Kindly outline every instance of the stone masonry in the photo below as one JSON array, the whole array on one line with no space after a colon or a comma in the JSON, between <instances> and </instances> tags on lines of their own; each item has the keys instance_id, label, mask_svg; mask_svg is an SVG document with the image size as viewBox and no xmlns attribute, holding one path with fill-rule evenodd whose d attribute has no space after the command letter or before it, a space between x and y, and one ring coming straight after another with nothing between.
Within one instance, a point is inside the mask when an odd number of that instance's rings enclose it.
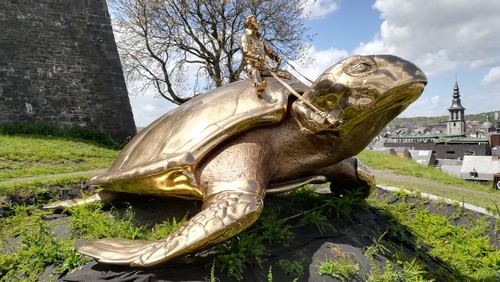
<instances>
[{"instance_id":1,"label":"stone masonry","mask_svg":"<svg viewBox=\"0 0 500 282\"><path fill-rule=\"evenodd\" d=\"M136 129L124 78L111 25L110 17L105 0L0 0L0 123L16 121L39 122L56 124L62 127L69 127L74 125L96 127L107 132L116 139L125 139L136 134Z\"/></svg>"}]
</instances>

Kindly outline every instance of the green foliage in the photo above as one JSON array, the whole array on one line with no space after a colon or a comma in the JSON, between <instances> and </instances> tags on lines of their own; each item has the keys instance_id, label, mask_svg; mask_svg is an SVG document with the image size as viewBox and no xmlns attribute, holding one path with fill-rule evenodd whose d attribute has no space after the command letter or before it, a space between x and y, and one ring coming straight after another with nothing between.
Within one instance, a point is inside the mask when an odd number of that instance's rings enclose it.
<instances>
[{"instance_id":1,"label":"green foliage","mask_svg":"<svg viewBox=\"0 0 500 282\"><path fill-rule=\"evenodd\" d=\"M272 270L272 266L270 266L268 270L268 282L272 282L273 280Z\"/></svg>"},{"instance_id":2,"label":"green foliage","mask_svg":"<svg viewBox=\"0 0 500 282\"><path fill-rule=\"evenodd\" d=\"M354 263L346 257L341 257L336 260L329 260L321 262L319 266L316 266L318 275L329 275L335 278L345 281L348 279L352 278L356 275L359 270L359 265Z\"/></svg>"},{"instance_id":3,"label":"green foliage","mask_svg":"<svg viewBox=\"0 0 500 282\"><path fill-rule=\"evenodd\" d=\"M0 226L2 230L2 244L0 244L0 248L7 249L7 239L11 236L17 236L19 241L11 250L0 255L0 281L8 281L19 280L36 281L45 268L50 265L56 265L58 268L55 273L74 270L80 267L86 261L76 250L73 246L75 239L57 239L55 235L51 230L45 219L46 213L42 211L37 211L32 208L18 206L14 208L15 213L12 217L0 219Z\"/></svg>"},{"instance_id":4,"label":"green foliage","mask_svg":"<svg viewBox=\"0 0 500 282\"><path fill-rule=\"evenodd\" d=\"M217 261L220 272L226 272L231 276L238 280L242 280L242 275L246 264L252 264L261 265L265 254L264 242L270 243L277 242L284 246L288 246L294 238L294 234L291 230L291 226L285 224L285 222L278 217L276 213L261 214L261 216L253 226L255 227L234 237L217 247Z\"/></svg>"},{"instance_id":5,"label":"green foliage","mask_svg":"<svg viewBox=\"0 0 500 282\"><path fill-rule=\"evenodd\" d=\"M415 258L409 261L405 261L401 263L402 270L397 270L393 263L387 261L385 265L384 271L382 273L376 266L372 271L366 280L369 282L391 282L398 281L405 282L403 281L419 282L434 281L423 278L427 271L422 270L422 266L417 263Z\"/></svg>"},{"instance_id":6,"label":"green foliage","mask_svg":"<svg viewBox=\"0 0 500 282\"><path fill-rule=\"evenodd\" d=\"M115 141L106 133L96 128L75 126L68 128L61 128L55 125L44 123L34 122L36 123L30 123L18 121L11 123L0 123L0 135L12 135L35 136L56 137L60 137L68 139L87 140L112 148L119 149L123 147L123 141Z\"/></svg>"},{"instance_id":7,"label":"green foliage","mask_svg":"<svg viewBox=\"0 0 500 282\"><path fill-rule=\"evenodd\" d=\"M216 279L215 272L215 260L214 258L210 272L210 282L214 282L219 281L217 277Z\"/></svg>"},{"instance_id":8,"label":"green foliage","mask_svg":"<svg viewBox=\"0 0 500 282\"><path fill-rule=\"evenodd\" d=\"M328 218L319 211L311 211L313 212L306 213L299 223L301 225L305 225L312 226L316 227L318 231L322 234L325 232L330 231L334 232L335 230L334 226L332 224L328 223Z\"/></svg>"},{"instance_id":9,"label":"green foliage","mask_svg":"<svg viewBox=\"0 0 500 282\"><path fill-rule=\"evenodd\" d=\"M256 224L258 230L259 238L263 241L267 241L270 245L273 241L280 242L284 246L289 246L294 238L294 234L291 230L291 226L286 224L280 219L276 213L270 213L266 214L262 214Z\"/></svg>"},{"instance_id":10,"label":"green foliage","mask_svg":"<svg viewBox=\"0 0 500 282\"><path fill-rule=\"evenodd\" d=\"M309 206L316 206L324 200L325 196L320 194L313 191L309 185L306 185L291 191L285 194L278 195L278 197L282 197L286 199L292 206L308 207Z\"/></svg>"},{"instance_id":11,"label":"green foliage","mask_svg":"<svg viewBox=\"0 0 500 282\"><path fill-rule=\"evenodd\" d=\"M148 240L159 240L166 237L171 233L176 230L187 221L187 213L179 222L175 217L170 220L163 221L162 223L158 224L155 225L151 230L152 235L148 235Z\"/></svg>"},{"instance_id":12,"label":"green foliage","mask_svg":"<svg viewBox=\"0 0 500 282\"><path fill-rule=\"evenodd\" d=\"M304 274L304 267L300 262L291 260L284 259L280 259L278 262L278 266L283 270L285 274L293 278L299 278L303 276Z\"/></svg>"},{"instance_id":13,"label":"green foliage","mask_svg":"<svg viewBox=\"0 0 500 282\"><path fill-rule=\"evenodd\" d=\"M365 248L365 253L372 261L373 262L375 254L379 253L384 254L389 253L389 249L383 244L383 238L386 234L388 232L384 232L379 238L372 238L373 244Z\"/></svg>"},{"instance_id":14,"label":"green foliage","mask_svg":"<svg viewBox=\"0 0 500 282\"><path fill-rule=\"evenodd\" d=\"M233 277L239 281L243 278L242 276L246 263L261 265L265 251L262 242L262 238L254 232L247 232L234 237L224 243L217 246L217 263L221 272L227 272L229 276Z\"/></svg>"},{"instance_id":15,"label":"green foliage","mask_svg":"<svg viewBox=\"0 0 500 282\"><path fill-rule=\"evenodd\" d=\"M138 225L134 218L134 213L131 207L128 207L124 215L120 215L113 207L110 212L103 212L102 209L103 203L90 203L92 204L81 205L70 208L71 216L71 229L77 234L84 238L89 239L114 238L140 239L140 234L144 232L145 227Z\"/></svg>"},{"instance_id":16,"label":"green foliage","mask_svg":"<svg viewBox=\"0 0 500 282\"><path fill-rule=\"evenodd\" d=\"M402 189L400 189L398 190L393 192L394 197L403 201L404 202L406 202L406 199L412 195L408 193L408 192Z\"/></svg>"},{"instance_id":17,"label":"green foliage","mask_svg":"<svg viewBox=\"0 0 500 282\"><path fill-rule=\"evenodd\" d=\"M367 207L366 202L363 198L358 197L358 195L354 194L347 194L341 197L325 197L323 204L320 208L328 217L335 216L338 218L348 217L353 209L359 208L360 209L364 209Z\"/></svg>"},{"instance_id":18,"label":"green foliage","mask_svg":"<svg viewBox=\"0 0 500 282\"><path fill-rule=\"evenodd\" d=\"M0 180L6 180L14 178L76 172L108 167L118 154L116 150L100 147L86 142L70 140L58 138L47 138L20 136L4 136L0 135L0 171Z\"/></svg>"},{"instance_id":19,"label":"green foliage","mask_svg":"<svg viewBox=\"0 0 500 282\"><path fill-rule=\"evenodd\" d=\"M473 280L484 281L494 281L494 277L499 276L500 262L500 250L495 249L489 242L489 237L487 233L489 227L488 222L484 219L471 220L468 224L455 226L450 223L447 218L436 214L431 214L424 206L418 205L411 207L402 203L400 204L389 204L378 201L369 201L373 204L378 206L386 212L396 221L406 226L414 236L421 240L431 248L429 254L443 261L450 266L453 270L455 277L447 277L451 280L461 279L459 277L467 277Z\"/></svg>"}]
</instances>

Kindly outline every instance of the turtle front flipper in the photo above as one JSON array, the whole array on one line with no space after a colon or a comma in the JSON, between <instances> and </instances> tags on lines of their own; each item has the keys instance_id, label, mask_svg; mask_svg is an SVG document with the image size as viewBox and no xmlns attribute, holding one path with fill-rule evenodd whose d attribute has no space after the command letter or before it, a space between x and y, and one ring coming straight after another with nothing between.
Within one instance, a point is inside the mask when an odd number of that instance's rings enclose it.
<instances>
[{"instance_id":1,"label":"turtle front flipper","mask_svg":"<svg viewBox=\"0 0 500 282\"><path fill-rule=\"evenodd\" d=\"M161 240L153 242L118 239L107 239L92 241L79 248L79 252L93 257L104 263L146 267L159 264L185 254L205 248L223 241L241 232L255 222L263 209L264 188L258 181L242 181L214 183L208 187L202 210L177 230Z\"/></svg>"}]
</instances>

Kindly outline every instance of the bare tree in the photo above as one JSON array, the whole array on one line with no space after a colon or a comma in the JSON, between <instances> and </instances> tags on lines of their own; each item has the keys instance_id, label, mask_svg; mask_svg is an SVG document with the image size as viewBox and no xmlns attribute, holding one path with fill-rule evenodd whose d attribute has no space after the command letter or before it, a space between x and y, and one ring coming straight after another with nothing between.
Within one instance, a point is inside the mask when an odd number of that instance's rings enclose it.
<instances>
[{"instance_id":1,"label":"bare tree","mask_svg":"<svg viewBox=\"0 0 500 282\"><path fill-rule=\"evenodd\" d=\"M118 34L117 42L126 76L128 81L141 81L143 90L153 85L161 96L175 104L181 104L196 95L200 87L207 89L239 80L243 70L240 47L240 37L243 32L243 22L245 17L252 14L256 15L261 24L262 36L284 58L291 60L302 58L312 39L304 25L303 8L303 0L256 0L250 1L226 0L108 0L114 20L114 26ZM195 87L189 95L182 93L188 85L188 78L195 76Z\"/></svg>"}]
</instances>

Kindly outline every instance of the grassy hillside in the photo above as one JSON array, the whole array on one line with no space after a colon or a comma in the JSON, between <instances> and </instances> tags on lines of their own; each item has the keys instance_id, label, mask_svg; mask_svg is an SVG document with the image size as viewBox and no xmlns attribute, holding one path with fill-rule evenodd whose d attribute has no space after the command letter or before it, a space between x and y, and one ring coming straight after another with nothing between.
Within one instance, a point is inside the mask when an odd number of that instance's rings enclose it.
<instances>
[{"instance_id":1,"label":"grassy hillside","mask_svg":"<svg viewBox=\"0 0 500 282\"><path fill-rule=\"evenodd\" d=\"M414 124L419 126L434 125L438 124L442 122L446 122L448 119L448 115L441 115L443 116L427 117L412 117L408 118L404 117L399 117L390 122L389 125L396 126L394 125L399 125ZM493 121L495 116L495 112L483 112L485 113L471 114L465 114L465 121L477 121L481 123L485 122L487 114L490 118L490 121ZM443 113L447 113L444 110Z\"/></svg>"},{"instance_id":2,"label":"grassy hillside","mask_svg":"<svg viewBox=\"0 0 500 282\"><path fill-rule=\"evenodd\" d=\"M89 170L101 168L107 168L117 155L118 150L99 146L94 143L82 140L73 140L51 137L15 136L10 136L0 135L0 181L15 178L33 176L50 175Z\"/></svg>"}]
</instances>

